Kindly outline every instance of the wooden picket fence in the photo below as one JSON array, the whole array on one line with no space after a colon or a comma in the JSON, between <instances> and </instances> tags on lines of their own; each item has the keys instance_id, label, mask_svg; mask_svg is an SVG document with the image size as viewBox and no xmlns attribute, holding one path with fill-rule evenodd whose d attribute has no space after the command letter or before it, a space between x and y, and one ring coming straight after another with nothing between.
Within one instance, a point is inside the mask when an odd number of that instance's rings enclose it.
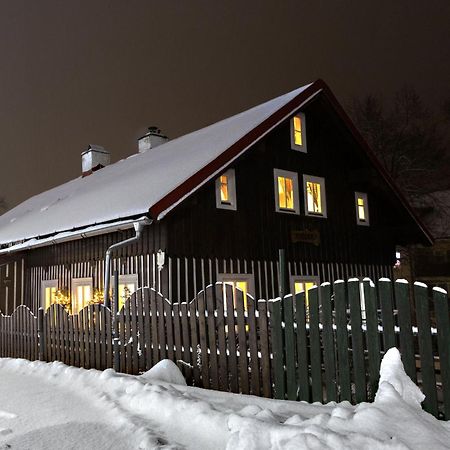
<instances>
[{"instance_id":1,"label":"wooden picket fence","mask_svg":"<svg viewBox=\"0 0 450 450\"><path fill-rule=\"evenodd\" d=\"M270 303L272 340L274 389L275 398L323 402L348 400L353 403L373 401L378 385L381 358L389 348L396 347L400 350L405 370L409 377L420 386L426 396L423 408L437 417L450 418L450 336L449 303L446 292L438 288L432 289L431 300L427 286L416 282L411 293L407 282L398 279L394 284L386 279L381 279L376 286L369 280L362 282L354 279L347 282L335 282L334 286L326 283L318 288L311 289L308 294L308 312L305 307L305 293L287 296L282 300L278 299ZM361 297L365 299L365 310L361 308Z\"/></svg>"},{"instance_id":2,"label":"wooden picket fence","mask_svg":"<svg viewBox=\"0 0 450 450\"><path fill-rule=\"evenodd\" d=\"M423 408L438 417L450 418L450 322L447 294L439 290L433 290L431 295L426 287L416 283L411 293L407 283L382 279L375 285L368 281L355 280L322 285L309 291L307 307L304 293L273 300L255 300L250 296L221 283L209 286L198 293L192 301L173 304L153 289L143 288L134 293L115 317L102 305L89 305L77 315L69 315L61 305L53 305L45 312L41 309L37 318L25 307L21 306L10 316L0 316L0 356L19 357L49 361L58 360L77 367L103 369L111 367L126 373L137 374L146 371L159 361L166 358L176 361L190 384L212 389L284 399L326 402L348 400L352 402L372 401L378 385L380 360L387 349L395 346L400 349L406 372L423 390L426 396ZM365 308L361 309L361 298L365 298Z\"/></svg>"}]
</instances>

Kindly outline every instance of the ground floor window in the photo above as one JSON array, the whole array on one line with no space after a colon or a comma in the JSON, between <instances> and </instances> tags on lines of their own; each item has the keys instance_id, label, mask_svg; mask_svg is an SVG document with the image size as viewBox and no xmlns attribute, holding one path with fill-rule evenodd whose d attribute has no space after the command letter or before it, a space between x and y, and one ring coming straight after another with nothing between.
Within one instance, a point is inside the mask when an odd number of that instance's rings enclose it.
<instances>
[{"instance_id":1,"label":"ground floor window","mask_svg":"<svg viewBox=\"0 0 450 450\"><path fill-rule=\"evenodd\" d=\"M77 314L93 300L93 285L92 278L76 278L72 279L72 314Z\"/></svg>"},{"instance_id":2,"label":"ground floor window","mask_svg":"<svg viewBox=\"0 0 450 450\"><path fill-rule=\"evenodd\" d=\"M305 308L307 320L309 320L309 290L314 286L319 286L320 282L319 277L303 276L291 276L291 293L296 294L304 292L305 294Z\"/></svg>"},{"instance_id":3,"label":"ground floor window","mask_svg":"<svg viewBox=\"0 0 450 450\"><path fill-rule=\"evenodd\" d=\"M128 275L119 275L118 298L119 303L118 306L118 312L124 306L125 302L138 288L138 274L130 274ZM115 283L113 276L112 279L112 285L114 290Z\"/></svg>"},{"instance_id":4,"label":"ground floor window","mask_svg":"<svg viewBox=\"0 0 450 450\"><path fill-rule=\"evenodd\" d=\"M49 308L52 304L56 303L57 299L58 280L43 280L41 285L42 289L41 296L42 294L42 303L45 310Z\"/></svg>"},{"instance_id":5,"label":"ground floor window","mask_svg":"<svg viewBox=\"0 0 450 450\"><path fill-rule=\"evenodd\" d=\"M236 297L235 293L237 288L243 292L244 310L246 312L248 307L247 302L247 294L253 295L254 291L254 278L252 274L218 274L218 280L224 284L224 306L225 312L227 307L225 286L227 285L232 286L233 290L233 304L236 309Z\"/></svg>"}]
</instances>

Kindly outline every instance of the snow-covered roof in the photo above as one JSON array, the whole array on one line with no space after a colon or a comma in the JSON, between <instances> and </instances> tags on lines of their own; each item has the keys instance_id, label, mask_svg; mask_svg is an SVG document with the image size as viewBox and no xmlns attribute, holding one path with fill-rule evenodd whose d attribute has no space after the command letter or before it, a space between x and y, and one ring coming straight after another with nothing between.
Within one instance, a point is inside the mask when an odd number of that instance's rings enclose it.
<instances>
[{"instance_id":1,"label":"snow-covered roof","mask_svg":"<svg viewBox=\"0 0 450 450\"><path fill-rule=\"evenodd\" d=\"M104 168L84 178L80 177L28 199L0 217L0 245L86 227L107 222L116 221L148 213L151 209L157 219L162 218L168 210L213 176L226 164L239 155L264 134L262 130L251 139L246 139L250 133L290 103L294 99L298 99L303 92L309 95L304 102L321 90L321 85L312 84L302 87L241 113L161 145L144 153L139 153ZM223 158L223 153L234 148L233 154ZM234 146L241 141L240 152ZM286 114L293 112L289 107ZM296 103L295 108L302 106ZM203 170L202 176L197 175ZM205 167L209 167L205 173Z\"/></svg>"}]
</instances>

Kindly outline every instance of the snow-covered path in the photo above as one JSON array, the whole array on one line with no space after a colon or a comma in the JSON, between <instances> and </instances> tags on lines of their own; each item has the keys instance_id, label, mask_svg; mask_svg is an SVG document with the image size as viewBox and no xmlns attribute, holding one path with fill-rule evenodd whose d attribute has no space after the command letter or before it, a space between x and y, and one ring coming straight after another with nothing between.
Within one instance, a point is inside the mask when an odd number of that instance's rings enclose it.
<instances>
[{"instance_id":1,"label":"snow-covered path","mask_svg":"<svg viewBox=\"0 0 450 450\"><path fill-rule=\"evenodd\" d=\"M174 383L184 382L168 362L157 375L170 383L155 380L155 373L138 376L118 374L111 370L103 372L73 368L57 363L30 362L23 360L0 359L0 448L37 449L96 448L132 449L143 448L234 449L304 448L319 449L450 449L450 422L440 422L420 409L420 403L424 396L405 374L397 350L391 349L383 361L379 391L375 403L353 406L346 402L324 405L271 400L248 396L209 391Z\"/></svg>"}]
</instances>

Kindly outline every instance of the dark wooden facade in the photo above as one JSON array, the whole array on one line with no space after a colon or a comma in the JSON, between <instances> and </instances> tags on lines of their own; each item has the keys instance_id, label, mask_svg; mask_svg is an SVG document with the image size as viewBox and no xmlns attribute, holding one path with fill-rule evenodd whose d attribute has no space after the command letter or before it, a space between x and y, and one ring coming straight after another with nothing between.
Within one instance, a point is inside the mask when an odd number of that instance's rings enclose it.
<instances>
[{"instance_id":1,"label":"dark wooden facade","mask_svg":"<svg viewBox=\"0 0 450 450\"><path fill-rule=\"evenodd\" d=\"M215 197L215 180L212 179L178 205L160 221L146 227L142 239L137 243L121 250L115 256L114 265L122 274L138 273L140 286L156 287L169 297L192 298L204 284L216 281L218 273L245 273L255 275L255 295L270 296L277 294L277 275L276 259L280 248L285 248L292 274L317 276L321 282L352 276L389 276L394 262L396 245L420 241L422 237L418 227L407 211L356 141L343 121L330 106L326 98L318 96L305 107L308 153L291 150L289 118L271 131L229 166L236 170L237 211L217 209ZM0 265L0 310L11 312L12 306L24 302L34 309L39 306L40 282L46 279L58 279L61 287L70 288L71 278L92 277L96 288L103 288L104 255L110 245L133 235L133 231L129 230L39 248L8 257L3 255ZM275 212L274 168L297 172L299 184L300 215ZM305 216L302 174L323 177L326 184L327 218ZM357 226L355 211L355 191L367 193L369 201L370 226ZM294 242L293 236L300 231L308 231L319 237L315 243ZM156 267L156 252L160 249L166 253L166 264L160 272Z\"/></svg>"}]
</instances>

